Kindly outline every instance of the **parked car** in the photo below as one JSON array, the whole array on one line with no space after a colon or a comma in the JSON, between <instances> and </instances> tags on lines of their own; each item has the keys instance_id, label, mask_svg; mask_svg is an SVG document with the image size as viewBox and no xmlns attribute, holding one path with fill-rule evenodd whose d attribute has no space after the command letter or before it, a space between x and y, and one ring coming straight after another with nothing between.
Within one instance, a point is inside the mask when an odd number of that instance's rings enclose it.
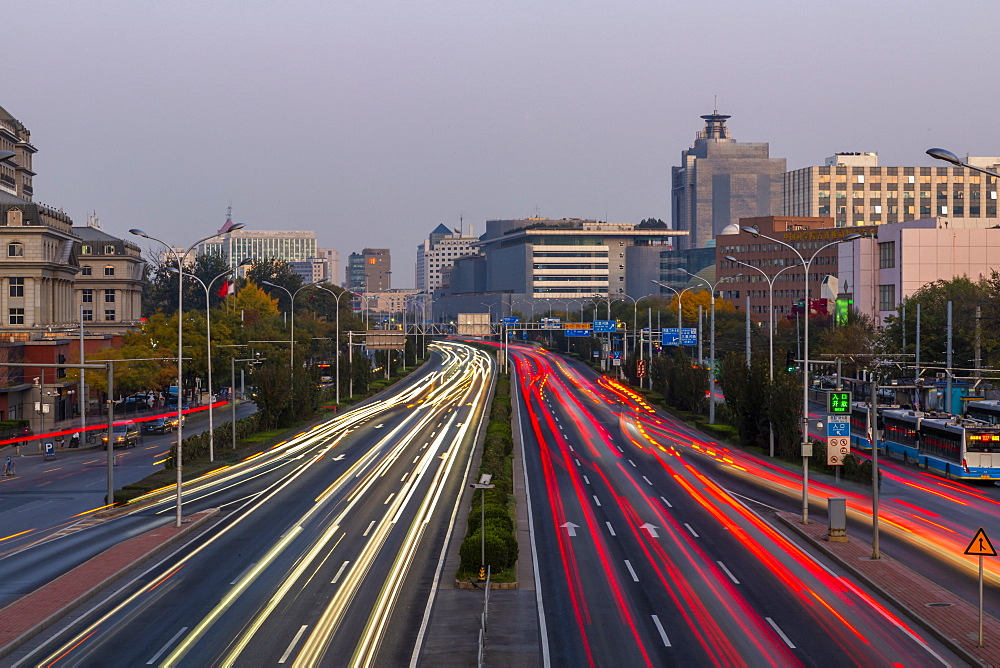
<instances>
[{"instance_id":1,"label":"parked car","mask_svg":"<svg viewBox=\"0 0 1000 668\"><path fill-rule=\"evenodd\" d=\"M146 433L170 433L173 429L172 425L167 418L158 418L143 422L142 432Z\"/></svg>"},{"instance_id":2,"label":"parked car","mask_svg":"<svg viewBox=\"0 0 1000 668\"><path fill-rule=\"evenodd\" d=\"M150 408L150 405L145 395L138 395L125 398L124 400L116 403L115 410L119 412L136 412L146 410Z\"/></svg>"},{"instance_id":3,"label":"parked car","mask_svg":"<svg viewBox=\"0 0 1000 668\"><path fill-rule=\"evenodd\" d=\"M132 421L118 422L113 425L112 430L114 441L113 448L127 448L134 447L140 443L141 439L141 432L138 424ZM102 443L105 449L107 449L108 435L105 431L102 436Z\"/></svg>"}]
</instances>

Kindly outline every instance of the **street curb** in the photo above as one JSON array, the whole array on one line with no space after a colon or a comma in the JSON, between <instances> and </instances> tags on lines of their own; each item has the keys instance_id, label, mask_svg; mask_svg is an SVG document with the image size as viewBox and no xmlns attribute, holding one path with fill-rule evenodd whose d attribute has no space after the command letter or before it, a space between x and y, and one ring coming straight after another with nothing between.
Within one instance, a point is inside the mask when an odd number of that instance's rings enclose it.
<instances>
[{"instance_id":1,"label":"street curb","mask_svg":"<svg viewBox=\"0 0 1000 668\"><path fill-rule=\"evenodd\" d=\"M87 571L109 559L109 553L127 550L130 545L165 529L174 529L160 542L152 546L140 556L131 559L121 568L90 584L88 589L75 597L58 603L58 608L47 613L30 627L0 647L0 658L5 657L73 609L99 593L110 583L141 565L170 545L219 513L219 508L211 508L190 516L182 527L158 527L111 547L42 587L22 597L0 610L0 622L6 616L30 616L41 608L31 599L43 598L60 589L64 583L75 578L89 579ZM0 624L0 638L3 632Z\"/></svg>"},{"instance_id":2,"label":"street curb","mask_svg":"<svg viewBox=\"0 0 1000 668\"><path fill-rule=\"evenodd\" d=\"M830 549L826 542L816 538L801 529L801 516L777 511L776 516L785 526L794 531L827 556L889 601L898 609L927 632L971 665L989 668L992 664L986 663L963 647L961 643L939 629L912 607L875 581L836 552ZM880 560L911 573L925 582L928 590L943 589L935 583L921 576L911 569L883 553ZM850 540L865 544L865 542L852 535ZM992 618L988 614L984 618Z\"/></svg>"}]
</instances>

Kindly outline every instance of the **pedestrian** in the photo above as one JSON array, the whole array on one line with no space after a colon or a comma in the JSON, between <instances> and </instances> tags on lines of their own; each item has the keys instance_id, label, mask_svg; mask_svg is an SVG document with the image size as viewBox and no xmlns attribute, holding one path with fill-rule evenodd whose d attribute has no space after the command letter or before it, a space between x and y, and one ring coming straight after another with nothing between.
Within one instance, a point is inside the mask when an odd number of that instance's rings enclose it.
<instances>
[{"instance_id":1,"label":"pedestrian","mask_svg":"<svg viewBox=\"0 0 1000 668\"><path fill-rule=\"evenodd\" d=\"M61 449L65 448L65 439L63 435L60 435L56 437L56 439L57 447Z\"/></svg>"},{"instance_id":2,"label":"pedestrian","mask_svg":"<svg viewBox=\"0 0 1000 668\"><path fill-rule=\"evenodd\" d=\"M78 432L72 435L70 441L69 448L78 448L80 443L80 436Z\"/></svg>"}]
</instances>

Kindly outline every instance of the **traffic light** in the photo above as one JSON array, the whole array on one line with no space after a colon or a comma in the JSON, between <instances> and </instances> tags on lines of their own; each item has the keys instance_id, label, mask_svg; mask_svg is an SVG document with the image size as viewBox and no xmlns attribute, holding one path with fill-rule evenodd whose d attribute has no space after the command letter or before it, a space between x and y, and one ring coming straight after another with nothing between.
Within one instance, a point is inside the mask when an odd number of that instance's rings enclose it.
<instances>
[{"instance_id":1,"label":"traffic light","mask_svg":"<svg viewBox=\"0 0 1000 668\"><path fill-rule=\"evenodd\" d=\"M790 350L786 352L786 357L785 362L786 372L791 373L796 370L796 366L794 357L794 352Z\"/></svg>"}]
</instances>

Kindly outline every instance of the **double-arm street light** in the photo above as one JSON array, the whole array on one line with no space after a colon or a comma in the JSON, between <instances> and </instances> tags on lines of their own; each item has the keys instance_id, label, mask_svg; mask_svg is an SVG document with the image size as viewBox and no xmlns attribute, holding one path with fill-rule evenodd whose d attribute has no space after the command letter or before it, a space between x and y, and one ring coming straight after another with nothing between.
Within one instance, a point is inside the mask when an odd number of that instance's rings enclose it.
<instances>
[{"instance_id":1,"label":"double-arm street light","mask_svg":"<svg viewBox=\"0 0 1000 668\"><path fill-rule=\"evenodd\" d=\"M177 263L179 277L178 284L178 327L177 360L178 389L177 398L177 417L178 421L175 458L177 487L176 496L176 527L182 527L182 494L183 472L182 446L183 442L183 289L184 265L189 254L202 243L240 229L244 227L244 223L236 223L227 230L218 232L199 240L186 249L183 253L179 253L163 240L151 236L136 228L131 229L130 233L162 244L175 259Z\"/></svg>"},{"instance_id":2,"label":"double-arm street light","mask_svg":"<svg viewBox=\"0 0 1000 668\"><path fill-rule=\"evenodd\" d=\"M244 258L239 264L212 278L207 285L198 276L189 273L185 277L193 279L199 283L205 291L206 305L206 333L207 365L209 404L208 408L209 424L209 456L210 462L214 462L214 430L213 407L214 399L212 377L211 323L210 300L210 292L216 280L231 274L241 267L253 264L252 258ZM173 267L167 267L168 271L180 274L179 270Z\"/></svg>"},{"instance_id":3,"label":"double-arm street light","mask_svg":"<svg viewBox=\"0 0 1000 668\"><path fill-rule=\"evenodd\" d=\"M773 341L775 325L774 318L773 293L774 283L779 275L790 269L801 266L800 264L793 264L785 267L772 276L768 276L768 274L758 267L739 260L731 255L726 255L724 259L749 268L758 272L763 276L769 287L769 305L768 309L769 317L769 380L773 381L774 377L773 354ZM769 420L769 447L770 456L774 458L774 441L773 422Z\"/></svg>"},{"instance_id":4,"label":"double-arm street light","mask_svg":"<svg viewBox=\"0 0 1000 668\"><path fill-rule=\"evenodd\" d=\"M856 233L850 234L841 239L830 242L820 247L806 260L800 252L793 245L781 240L761 234L755 227L741 227L742 231L749 233L755 238L761 238L785 247L795 253L804 269L804 311L803 360L803 377L802 454L803 476L802 503L802 523L807 525L809 500L808 494L809 446L808 421L809 417L808 407L809 371L809 323L811 311L809 293L809 274L812 262L823 250L839 244L860 239L863 235Z\"/></svg>"},{"instance_id":5,"label":"double-arm street light","mask_svg":"<svg viewBox=\"0 0 1000 668\"><path fill-rule=\"evenodd\" d=\"M725 277L713 283L704 278L686 270L681 269L679 270L695 279L704 283L710 289L710 368L709 409L709 424L714 424L715 414L715 387L716 371L715 348L715 294L718 285L725 281ZM680 331L678 331L678 343L680 343Z\"/></svg>"},{"instance_id":6,"label":"double-arm street light","mask_svg":"<svg viewBox=\"0 0 1000 668\"><path fill-rule=\"evenodd\" d=\"M322 279L303 285L293 292L285 287L268 281L261 281L262 284L285 291L290 296L290 372L293 385L294 383L294 343L295 321L294 300L298 293L306 288L315 286L322 282L326 279Z\"/></svg>"},{"instance_id":7,"label":"double-arm street light","mask_svg":"<svg viewBox=\"0 0 1000 668\"><path fill-rule=\"evenodd\" d=\"M340 336L339 313L340 313L339 300L343 295L347 294L354 295L352 291L342 290L339 294L327 288L318 285L317 288L329 293L334 296L336 303L335 329L336 329L335 347L336 353L335 369L336 379L336 402L339 407L340 399Z\"/></svg>"}]
</instances>

